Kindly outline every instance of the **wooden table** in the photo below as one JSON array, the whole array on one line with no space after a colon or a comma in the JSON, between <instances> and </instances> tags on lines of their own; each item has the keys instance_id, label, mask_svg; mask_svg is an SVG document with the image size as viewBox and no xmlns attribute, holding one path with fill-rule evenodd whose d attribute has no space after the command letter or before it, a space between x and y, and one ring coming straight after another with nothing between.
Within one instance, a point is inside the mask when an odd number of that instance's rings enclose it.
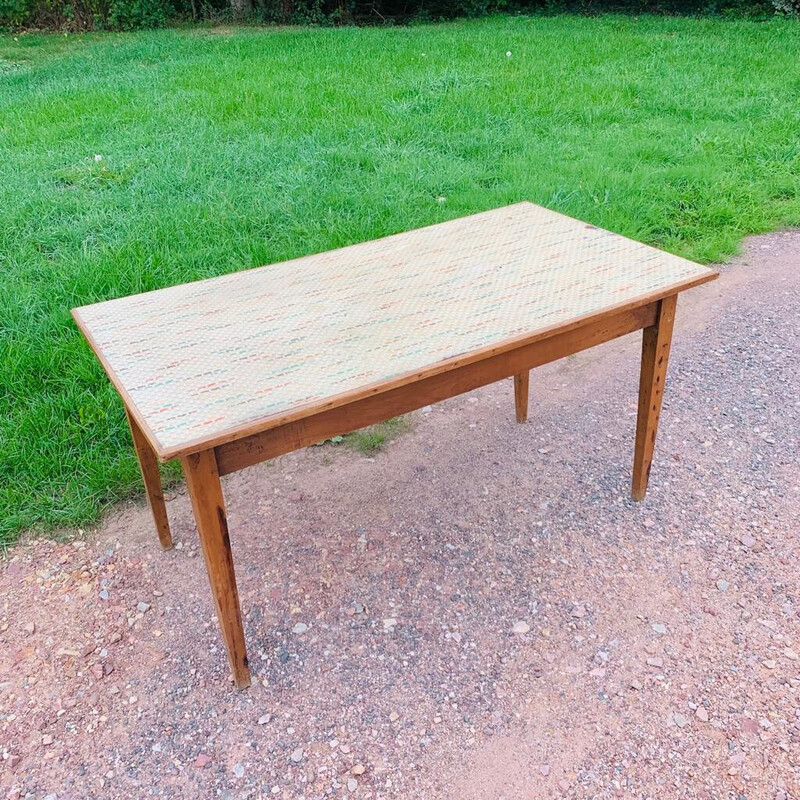
<instances>
[{"instance_id":1,"label":"wooden table","mask_svg":"<svg viewBox=\"0 0 800 800\"><path fill-rule=\"evenodd\" d=\"M74 318L123 399L160 543L167 550L172 544L157 462L179 457L182 462L221 629L236 687L249 686L250 677L220 476L513 375L517 421L527 420L529 369L643 328L643 341L632 495L638 501L645 495L653 455L678 293L718 277L713 270L526 202L457 220L296 260L74 309Z\"/></svg>"}]
</instances>

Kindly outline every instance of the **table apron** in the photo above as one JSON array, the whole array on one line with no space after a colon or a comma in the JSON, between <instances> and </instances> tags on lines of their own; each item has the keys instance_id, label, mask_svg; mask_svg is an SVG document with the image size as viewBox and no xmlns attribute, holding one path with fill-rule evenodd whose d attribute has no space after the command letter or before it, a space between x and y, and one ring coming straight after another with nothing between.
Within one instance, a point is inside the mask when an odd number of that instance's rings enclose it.
<instances>
[{"instance_id":1,"label":"table apron","mask_svg":"<svg viewBox=\"0 0 800 800\"><path fill-rule=\"evenodd\" d=\"M489 356L481 360L420 379L412 379L403 385L269 429L214 447L220 476L228 474L258 463L391 418L449 398L559 359L655 324L657 316L658 300L640 307L610 314L581 326L517 348Z\"/></svg>"}]
</instances>

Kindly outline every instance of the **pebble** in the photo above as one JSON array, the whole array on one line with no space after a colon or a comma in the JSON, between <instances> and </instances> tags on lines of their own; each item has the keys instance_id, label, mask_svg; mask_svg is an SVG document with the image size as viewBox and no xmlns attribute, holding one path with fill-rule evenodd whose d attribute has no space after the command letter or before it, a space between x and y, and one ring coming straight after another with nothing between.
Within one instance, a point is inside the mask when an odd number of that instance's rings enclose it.
<instances>
[{"instance_id":1,"label":"pebble","mask_svg":"<svg viewBox=\"0 0 800 800\"><path fill-rule=\"evenodd\" d=\"M350 773L357 776L363 774L366 770L365 766L359 763L351 768Z\"/></svg>"},{"instance_id":2,"label":"pebble","mask_svg":"<svg viewBox=\"0 0 800 800\"><path fill-rule=\"evenodd\" d=\"M291 753L290 758L292 762L297 763L301 762L304 756L304 752L303 748L297 748Z\"/></svg>"},{"instance_id":3,"label":"pebble","mask_svg":"<svg viewBox=\"0 0 800 800\"><path fill-rule=\"evenodd\" d=\"M647 664L650 666L659 668L663 667L663 659L659 657L652 657L647 659Z\"/></svg>"},{"instance_id":4,"label":"pebble","mask_svg":"<svg viewBox=\"0 0 800 800\"><path fill-rule=\"evenodd\" d=\"M397 712L393 711L389 714L389 721L394 722L398 720L400 715Z\"/></svg>"},{"instance_id":5,"label":"pebble","mask_svg":"<svg viewBox=\"0 0 800 800\"><path fill-rule=\"evenodd\" d=\"M707 710L703 706L699 706L695 712L695 716L702 722L709 722L709 716Z\"/></svg>"},{"instance_id":6,"label":"pebble","mask_svg":"<svg viewBox=\"0 0 800 800\"><path fill-rule=\"evenodd\" d=\"M193 762L195 767L200 768L205 768L210 764L212 760L210 756L204 753L200 753Z\"/></svg>"},{"instance_id":7,"label":"pebble","mask_svg":"<svg viewBox=\"0 0 800 800\"><path fill-rule=\"evenodd\" d=\"M585 617L586 613L586 607L581 604L575 604L572 609L570 613L571 617L576 618L581 618Z\"/></svg>"},{"instance_id":8,"label":"pebble","mask_svg":"<svg viewBox=\"0 0 800 800\"><path fill-rule=\"evenodd\" d=\"M723 579L721 579L716 582L716 586L718 590L723 592L727 591L730 586L729 582Z\"/></svg>"},{"instance_id":9,"label":"pebble","mask_svg":"<svg viewBox=\"0 0 800 800\"><path fill-rule=\"evenodd\" d=\"M50 735L45 734L42 738L40 743L44 746L48 746L52 744L53 742L53 737Z\"/></svg>"},{"instance_id":10,"label":"pebble","mask_svg":"<svg viewBox=\"0 0 800 800\"><path fill-rule=\"evenodd\" d=\"M673 713L672 717L673 717L674 724L680 728L683 728L687 726L689 721L684 715L677 713Z\"/></svg>"},{"instance_id":11,"label":"pebble","mask_svg":"<svg viewBox=\"0 0 800 800\"><path fill-rule=\"evenodd\" d=\"M244 766L240 763L238 763L233 766L233 771L234 775L238 778L243 778L245 771Z\"/></svg>"},{"instance_id":12,"label":"pebble","mask_svg":"<svg viewBox=\"0 0 800 800\"><path fill-rule=\"evenodd\" d=\"M36 630L35 623L31 622L26 624L25 624L23 628L24 632L29 634L33 634Z\"/></svg>"},{"instance_id":13,"label":"pebble","mask_svg":"<svg viewBox=\"0 0 800 800\"><path fill-rule=\"evenodd\" d=\"M514 623L512 629L512 633L517 634L524 634L530 632L530 626L526 622L522 621L518 621Z\"/></svg>"},{"instance_id":14,"label":"pebble","mask_svg":"<svg viewBox=\"0 0 800 800\"><path fill-rule=\"evenodd\" d=\"M348 791L352 793L356 791L358 784L355 778L349 778L347 781L347 787Z\"/></svg>"},{"instance_id":15,"label":"pebble","mask_svg":"<svg viewBox=\"0 0 800 800\"><path fill-rule=\"evenodd\" d=\"M798 659L798 655L792 648L788 647L783 650L784 657L788 659L793 661Z\"/></svg>"},{"instance_id":16,"label":"pebble","mask_svg":"<svg viewBox=\"0 0 800 800\"><path fill-rule=\"evenodd\" d=\"M298 622L292 627L292 632L296 634L302 634L308 632L308 625L302 622Z\"/></svg>"},{"instance_id":17,"label":"pebble","mask_svg":"<svg viewBox=\"0 0 800 800\"><path fill-rule=\"evenodd\" d=\"M109 592L105 589L104 589L99 592L99 595L100 599L104 600L108 600L109 598Z\"/></svg>"},{"instance_id":18,"label":"pebble","mask_svg":"<svg viewBox=\"0 0 800 800\"><path fill-rule=\"evenodd\" d=\"M767 659L767 660L762 661L762 665L766 668L771 670L775 668L777 663L775 660L771 659Z\"/></svg>"},{"instance_id":19,"label":"pebble","mask_svg":"<svg viewBox=\"0 0 800 800\"><path fill-rule=\"evenodd\" d=\"M397 624L397 619L392 617L383 619L383 626L384 630L388 631L394 628Z\"/></svg>"},{"instance_id":20,"label":"pebble","mask_svg":"<svg viewBox=\"0 0 800 800\"><path fill-rule=\"evenodd\" d=\"M605 677L606 673L606 669L601 667L597 667L592 669L589 673L590 676L600 678Z\"/></svg>"},{"instance_id":21,"label":"pebble","mask_svg":"<svg viewBox=\"0 0 800 800\"><path fill-rule=\"evenodd\" d=\"M146 613L150 609L151 605L143 601L137 602L137 610L142 613Z\"/></svg>"},{"instance_id":22,"label":"pebble","mask_svg":"<svg viewBox=\"0 0 800 800\"><path fill-rule=\"evenodd\" d=\"M667 631L666 625L662 623L655 623L651 626L654 632L660 635L666 635Z\"/></svg>"},{"instance_id":23,"label":"pebble","mask_svg":"<svg viewBox=\"0 0 800 800\"><path fill-rule=\"evenodd\" d=\"M546 764L542 764L541 766L540 764L539 770L542 775L546 777L550 774L550 766Z\"/></svg>"},{"instance_id":24,"label":"pebble","mask_svg":"<svg viewBox=\"0 0 800 800\"><path fill-rule=\"evenodd\" d=\"M265 714L261 716L260 716L258 720L258 724L261 725L265 725L269 723L271 719L271 715L269 714Z\"/></svg>"}]
</instances>

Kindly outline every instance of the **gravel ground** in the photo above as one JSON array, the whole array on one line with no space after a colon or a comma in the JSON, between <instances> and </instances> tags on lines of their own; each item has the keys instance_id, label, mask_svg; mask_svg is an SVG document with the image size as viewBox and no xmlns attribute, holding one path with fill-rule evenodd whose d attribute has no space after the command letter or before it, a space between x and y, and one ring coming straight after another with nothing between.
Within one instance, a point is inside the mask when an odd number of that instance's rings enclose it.
<instances>
[{"instance_id":1,"label":"gravel ground","mask_svg":"<svg viewBox=\"0 0 800 800\"><path fill-rule=\"evenodd\" d=\"M373 459L331 446L311 448L231 477L224 482L255 685L243 693L232 690L187 500L181 490L169 503L177 549L161 553L145 506L119 506L97 530L67 534L62 540L25 539L8 553L0 573L0 790L8 798L393 798L480 800L539 798L800 798L800 582L797 571L799 486L800 231L754 238L718 281L682 297L658 445L647 502L637 505L628 500L640 339L632 336L532 373L530 423L515 424L511 382L504 382L411 415L411 429Z\"/></svg>"}]
</instances>

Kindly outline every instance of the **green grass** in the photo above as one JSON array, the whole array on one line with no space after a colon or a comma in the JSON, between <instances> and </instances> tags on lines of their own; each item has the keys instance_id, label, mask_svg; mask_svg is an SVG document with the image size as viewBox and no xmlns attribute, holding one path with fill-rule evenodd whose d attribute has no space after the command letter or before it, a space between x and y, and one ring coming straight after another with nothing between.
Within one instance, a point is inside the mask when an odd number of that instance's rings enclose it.
<instances>
[{"instance_id":1,"label":"green grass","mask_svg":"<svg viewBox=\"0 0 800 800\"><path fill-rule=\"evenodd\" d=\"M396 417L346 435L342 439L346 446L364 455L372 455L383 450L386 444L392 441L409 429L410 423L407 417Z\"/></svg>"},{"instance_id":2,"label":"green grass","mask_svg":"<svg viewBox=\"0 0 800 800\"><path fill-rule=\"evenodd\" d=\"M705 262L733 253L742 235L800 221L800 24L777 19L766 23L694 19L563 17L511 18L389 29L168 30L127 35L0 37L0 541L11 541L20 529L76 525L94 520L102 506L138 489L138 478L120 403L68 316L73 306L293 257L527 199Z\"/></svg>"}]
</instances>

